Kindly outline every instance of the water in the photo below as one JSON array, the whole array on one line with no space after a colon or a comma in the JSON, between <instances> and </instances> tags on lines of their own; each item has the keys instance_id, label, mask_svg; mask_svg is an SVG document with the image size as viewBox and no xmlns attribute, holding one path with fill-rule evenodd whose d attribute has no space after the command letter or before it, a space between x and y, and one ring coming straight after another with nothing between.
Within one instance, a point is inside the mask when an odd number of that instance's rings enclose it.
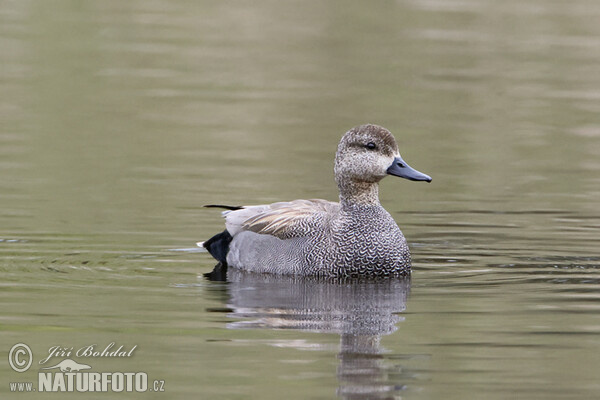
<instances>
[{"instance_id":1,"label":"water","mask_svg":"<svg viewBox=\"0 0 600 400\"><path fill-rule=\"evenodd\" d=\"M469 398L588 399L599 397L600 337L600 73L600 6L596 1L490 1L288 2L154 1L136 2L4 1L0 15L0 319L0 347L6 356L14 343L25 342L34 352L34 366L24 374L13 371L6 361L0 364L2 398L39 398L42 394L11 394L9 382L37 382L40 361L52 346L137 346L132 358L76 358L96 371L145 371L151 381L164 380L166 392L135 395L145 398L276 399L336 398L465 399ZM381 201L399 223L412 248L414 270L410 281L342 283L233 275L229 283L211 282L201 276L215 265L208 255L184 250L223 228L218 213L200 206L209 203L254 204L299 198L337 198L331 167L336 144L347 128L366 122L379 123L396 133L405 161L434 178L430 185L389 178L382 182ZM78 393L77 398L98 398L106 395Z\"/></svg>"}]
</instances>

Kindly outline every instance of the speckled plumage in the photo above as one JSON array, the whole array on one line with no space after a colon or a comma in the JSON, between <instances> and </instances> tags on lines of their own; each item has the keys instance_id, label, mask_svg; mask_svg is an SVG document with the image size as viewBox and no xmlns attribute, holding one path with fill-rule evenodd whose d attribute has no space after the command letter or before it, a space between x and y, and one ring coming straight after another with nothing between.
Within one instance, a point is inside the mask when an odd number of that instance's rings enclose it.
<instances>
[{"instance_id":1,"label":"speckled plumage","mask_svg":"<svg viewBox=\"0 0 600 400\"><path fill-rule=\"evenodd\" d=\"M389 131L376 125L367 124L353 128L342 137L336 154L335 165L335 177L340 196L340 203L323 200L298 200L267 205L249 206L224 212L227 232L231 235L231 240L225 243L226 263L230 266L249 271L293 275L341 277L362 276L396 276L409 274L411 265L411 258L406 240L391 215L380 205L378 195L378 182L389 174L415 180L432 181L428 176L412 169L401 159L395 139Z\"/></svg>"}]
</instances>

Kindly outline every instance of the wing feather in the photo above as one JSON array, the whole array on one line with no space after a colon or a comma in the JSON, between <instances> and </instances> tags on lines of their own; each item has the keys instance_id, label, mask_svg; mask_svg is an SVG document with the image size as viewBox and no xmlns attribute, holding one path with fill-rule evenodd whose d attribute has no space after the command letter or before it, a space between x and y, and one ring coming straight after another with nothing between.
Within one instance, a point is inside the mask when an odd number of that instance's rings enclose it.
<instances>
[{"instance_id":1,"label":"wing feather","mask_svg":"<svg viewBox=\"0 0 600 400\"><path fill-rule=\"evenodd\" d=\"M281 202L268 205L248 206L238 210L228 211L225 216L227 230L233 235L243 231L251 231L261 234L267 234L282 238L288 238L308 235L316 229L327 220L329 216L335 214L339 209L339 203L318 199L311 200L296 200L288 202Z\"/></svg>"}]
</instances>

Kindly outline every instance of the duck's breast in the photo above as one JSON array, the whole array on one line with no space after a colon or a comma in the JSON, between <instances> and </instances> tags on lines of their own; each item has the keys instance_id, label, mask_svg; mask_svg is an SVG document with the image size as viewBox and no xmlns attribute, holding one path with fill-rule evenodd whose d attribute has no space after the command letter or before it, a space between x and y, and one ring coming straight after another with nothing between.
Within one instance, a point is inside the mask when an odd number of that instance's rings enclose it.
<instances>
[{"instance_id":1,"label":"duck's breast","mask_svg":"<svg viewBox=\"0 0 600 400\"><path fill-rule=\"evenodd\" d=\"M381 206L373 209L369 208L355 212L348 213L335 222L332 237L332 245L335 249L333 253L335 257L333 263L337 271L346 271L346 274L371 275L385 275L397 272L403 272L410 268L410 255L406 241L400 229L392 217Z\"/></svg>"}]
</instances>

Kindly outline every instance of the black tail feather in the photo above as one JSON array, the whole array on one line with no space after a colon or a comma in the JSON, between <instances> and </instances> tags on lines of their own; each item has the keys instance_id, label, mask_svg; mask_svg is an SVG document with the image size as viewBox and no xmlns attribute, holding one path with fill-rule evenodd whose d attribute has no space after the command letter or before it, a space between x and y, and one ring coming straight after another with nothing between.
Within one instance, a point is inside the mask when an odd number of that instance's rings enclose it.
<instances>
[{"instance_id":1,"label":"black tail feather","mask_svg":"<svg viewBox=\"0 0 600 400\"><path fill-rule=\"evenodd\" d=\"M229 249L229 246L233 238L227 230L215 235L205 242L203 243L203 247L207 249L210 254L219 262L210 273L205 273L204 276L212 281L225 281L227 274L227 264L226 260ZM203 207L212 208L223 208L223 209L235 211L244 208L240 206L230 206L226 205L210 204Z\"/></svg>"},{"instance_id":2,"label":"black tail feather","mask_svg":"<svg viewBox=\"0 0 600 400\"><path fill-rule=\"evenodd\" d=\"M229 245L232 240L232 237L226 229L224 231L214 236L202 244L204 248L205 247L212 256L217 260L222 263L226 263L226 259L229 249Z\"/></svg>"},{"instance_id":3,"label":"black tail feather","mask_svg":"<svg viewBox=\"0 0 600 400\"><path fill-rule=\"evenodd\" d=\"M208 205L204 205L204 207L209 208L221 208L234 211L237 210L244 208L241 206L233 206L214 204L210 204Z\"/></svg>"}]
</instances>

